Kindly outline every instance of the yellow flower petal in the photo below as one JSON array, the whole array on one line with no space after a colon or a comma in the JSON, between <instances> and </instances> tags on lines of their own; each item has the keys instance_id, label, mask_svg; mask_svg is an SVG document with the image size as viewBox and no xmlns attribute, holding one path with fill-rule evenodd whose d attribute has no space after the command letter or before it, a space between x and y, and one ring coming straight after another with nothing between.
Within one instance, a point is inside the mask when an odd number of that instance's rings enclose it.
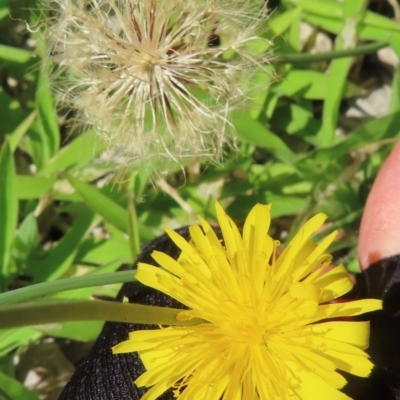
<instances>
[{"instance_id":1,"label":"yellow flower petal","mask_svg":"<svg viewBox=\"0 0 400 400\"><path fill-rule=\"evenodd\" d=\"M330 304L329 300L335 300L349 291L353 285L345 268L341 265L328 270L332 257L326 251L336 234L332 233L319 244L312 241L312 236L324 222L327 216L319 214L308 221L278 257L276 249L277 242L268 235L270 220L270 206L256 205L247 216L242 234L217 202L216 212L223 239L219 239L208 222L200 218L201 226L190 227L191 242L168 228L167 233L182 252L178 260L159 252L154 252L153 257L162 268L139 263L137 280L174 298L189 308L178 314L178 321L199 318L206 322L188 327L172 326L153 331L138 331L131 333L126 341L114 346L113 353L138 351L147 371L135 381L137 386L150 388L142 399L155 400L170 387L178 400L263 400L268 399L289 400L315 400L316 396L321 399L344 400L349 398L339 390L347 383L340 370L363 377L368 376L373 366L364 350L368 347L369 333L369 322L341 321L334 319L353 316L380 309L382 305L380 300L368 299Z\"/></svg>"}]
</instances>

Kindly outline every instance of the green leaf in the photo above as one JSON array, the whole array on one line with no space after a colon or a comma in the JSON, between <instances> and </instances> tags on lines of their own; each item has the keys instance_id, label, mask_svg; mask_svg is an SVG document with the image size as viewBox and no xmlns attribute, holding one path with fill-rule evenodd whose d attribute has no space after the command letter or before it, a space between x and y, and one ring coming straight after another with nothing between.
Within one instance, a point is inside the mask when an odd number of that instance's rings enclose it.
<instances>
[{"instance_id":1,"label":"green leaf","mask_svg":"<svg viewBox=\"0 0 400 400\"><path fill-rule=\"evenodd\" d=\"M329 95L325 100L322 119L322 126L317 135L321 144L325 146L333 144L336 139L335 132L339 113L339 109L345 88L346 78L352 63L352 57L336 59L331 63L327 88ZM335 50L341 50L351 48L355 46L357 37L357 27L359 20L357 16L363 13L367 4L365 0L346 0L343 6L345 19L344 20L342 29L335 43Z\"/></svg>"},{"instance_id":2,"label":"green leaf","mask_svg":"<svg viewBox=\"0 0 400 400\"><path fill-rule=\"evenodd\" d=\"M325 100L329 95L328 87L329 77L325 74L317 71L293 69L279 82L271 86L271 91L278 94L291 97L298 94L306 99L315 100ZM346 81L344 89L345 92L344 97L348 97L363 94L363 88Z\"/></svg>"},{"instance_id":3,"label":"green leaf","mask_svg":"<svg viewBox=\"0 0 400 400\"><path fill-rule=\"evenodd\" d=\"M354 130L346 139L337 144L327 148L318 149L313 152L312 155L307 155L295 165L302 171L308 168L308 164L312 164L313 173L316 173L315 164L320 164L319 173L325 173L324 171L327 166L332 164L332 160L338 160L355 149L360 148L379 142L383 139L389 139L393 140L400 136L400 132L398 128L400 125L400 112L396 112L396 113L385 116L381 118L375 119ZM343 169L342 164L339 168Z\"/></svg>"},{"instance_id":4,"label":"green leaf","mask_svg":"<svg viewBox=\"0 0 400 400\"><path fill-rule=\"evenodd\" d=\"M100 191L97 187L85 183L75 178L68 174L67 177L71 184L75 189L84 199L90 208L101 216L107 221L125 233L127 233L128 229L127 225L128 221L128 212L118 204L102 193Z\"/></svg>"},{"instance_id":5,"label":"green leaf","mask_svg":"<svg viewBox=\"0 0 400 400\"><path fill-rule=\"evenodd\" d=\"M43 178L34 176L22 175L16 175L16 187L17 197L24 200L31 199L36 199L47 193L52 187L54 183L55 179L54 177L50 178Z\"/></svg>"},{"instance_id":6,"label":"green leaf","mask_svg":"<svg viewBox=\"0 0 400 400\"><path fill-rule=\"evenodd\" d=\"M20 125L22 120L26 118L28 114L26 110L21 109L20 105L18 101L9 96L0 85L0 109L3 114L1 121L1 128L0 132L8 135L15 131L16 127Z\"/></svg>"},{"instance_id":7,"label":"green leaf","mask_svg":"<svg viewBox=\"0 0 400 400\"><path fill-rule=\"evenodd\" d=\"M343 16L343 11L341 3L333 0L296 0L296 3L306 11L320 16L325 16L330 18L334 18L341 19Z\"/></svg>"},{"instance_id":8,"label":"green leaf","mask_svg":"<svg viewBox=\"0 0 400 400\"><path fill-rule=\"evenodd\" d=\"M40 269L34 278L32 283L37 283L56 279L62 276L72 264L75 258L79 244L90 231L95 218L95 214L86 209L76 217L72 226L69 230L63 237L58 244L51 248L46 259L40 263Z\"/></svg>"},{"instance_id":9,"label":"green leaf","mask_svg":"<svg viewBox=\"0 0 400 400\"><path fill-rule=\"evenodd\" d=\"M110 262L117 259L120 259L120 264L133 262L131 249L128 240L124 243L119 241L110 239L89 238L82 242L78 249L74 262L78 264L100 265L101 264Z\"/></svg>"},{"instance_id":10,"label":"green leaf","mask_svg":"<svg viewBox=\"0 0 400 400\"><path fill-rule=\"evenodd\" d=\"M1 19L7 16L9 13L8 7L6 7L7 3L4 1L0 1L0 19ZM4 5L2 4L3 2L4 4Z\"/></svg>"},{"instance_id":11,"label":"green leaf","mask_svg":"<svg viewBox=\"0 0 400 400\"><path fill-rule=\"evenodd\" d=\"M37 115L37 111L35 110L30 114L29 114L13 132L9 135L8 136L11 149L14 152L23 136L28 130L31 126Z\"/></svg>"},{"instance_id":12,"label":"green leaf","mask_svg":"<svg viewBox=\"0 0 400 400\"><path fill-rule=\"evenodd\" d=\"M8 273L11 245L12 245L17 224L18 210L18 202L15 185L15 179L16 175L14 161L10 145L7 140L3 145L0 151L0 237L0 292L3 292L9 283Z\"/></svg>"},{"instance_id":13,"label":"green leaf","mask_svg":"<svg viewBox=\"0 0 400 400\"><path fill-rule=\"evenodd\" d=\"M28 327L24 327L20 328L15 328L4 330L0 330L0 357L4 356L11 351L23 345L25 345L38 339L42 336L42 332L36 329Z\"/></svg>"},{"instance_id":14,"label":"green leaf","mask_svg":"<svg viewBox=\"0 0 400 400\"><path fill-rule=\"evenodd\" d=\"M302 9L298 7L293 9L292 9L281 14L276 17L273 17L269 23L269 27L275 35L280 35L284 33L291 25L294 21L299 19Z\"/></svg>"},{"instance_id":15,"label":"green leaf","mask_svg":"<svg viewBox=\"0 0 400 400\"><path fill-rule=\"evenodd\" d=\"M400 32L400 27L398 23L391 19L379 14L375 13L371 11L367 11L364 18L363 17L363 22L366 26L370 26L375 28L379 28L383 31L387 31Z\"/></svg>"},{"instance_id":16,"label":"green leaf","mask_svg":"<svg viewBox=\"0 0 400 400\"><path fill-rule=\"evenodd\" d=\"M60 135L58 127L57 116L55 110L54 100L50 90L50 83L44 73L41 73L38 81L38 87L36 95L36 100L38 112L37 127L36 132L40 135L41 143L45 148L43 152L45 156L44 161L40 163L40 167L45 164L47 160L55 155L59 149L60 143Z\"/></svg>"},{"instance_id":17,"label":"green leaf","mask_svg":"<svg viewBox=\"0 0 400 400\"><path fill-rule=\"evenodd\" d=\"M398 37L400 26L390 19L380 16L377 14L367 11L361 21L359 22L357 32L359 39L363 39L377 41L386 41L391 39L391 37ZM340 33L343 27L343 23L341 19L336 19L329 16L318 15L307 10L302 16L304 20L331 33L338 34Z\"/></svg>"},{"instance_id":18,"label":"green leaf","mask_svg":"<svg viewBox=\"0 0 400 400\"><path fill-rule=\"evenodd\" d=\"M13 47L0 44L0 59L2 59L8 61L19 63L24 63L30 60L31 59L31 55L28 51Z\"/></svg>"},{"instance_id":19,"label":"green leaf","mask_svg":"<svg viewBox=\"0 0 400 400\"><path fill-rule=\"evenodd\" d=\"M397 66L396 72L394 75L392 85L392 93L390 105L390 110L389 108L390 113L394 113L395 112L400 111L400 66Z\"/></svg>"},{"instance_id":20,"label":"green leaf","mask_svg":"<svg viewBox=\"0 0 400 400\"><path fill-rule=\"evenodd\" d=\"M398 58L400 58L400 34L392 34L390 37L390 43Z\"/></svg>"},{"instance_id":21,"label":"green leaf","mask_svg":"<svg viewBox=\"0 0 400 400\"><path fill-rule=\"evenodd\" d=\"M131 253L131 262L134 262L137 256L140 252L139 229L139 222L137 216L135 204L132 196L129 196L128 199L128 225L127 223L129 241Z\"/></svg>"},{"instance_id":22,"label":"green leaf","mask_svg":"<svg viewBox=\"0 0 400 400\"><path fill-rule=\"evenodd\" d=\"M83 342L95 341L98 337L104 324L104 321L87 321L75 322L71 321L58 324L52 329L46 331L46 334L53 336L57 338L65 338L78 341L85 341Z\"/></svg>"},{"instance_id":23,"label":"green leaf","mask_svg":"<svg viewBox=\"0 0 400 400\"><path fill-rule=\"evenodd\" d=\"M358 17L356 18L360 19L363 17L366 10L367 5L367 1L365 0L345 0L343 4L343 12L344 18L353 18Z\"/></svg>"},{"instance_id":24,"label":"green leaf","mask_svg":"<svg viewBox=\"0 0 400 400\"><path fill-rule=\"evenodd\" d=\"M39 237L37 222L36 218L33 213L29 213L20 225L11 250L11 254L17 266L19 272L23 274L22 270L26 267L26 262L28 258L30 253L38 241Z\"/></svg>"},{"instance_id":25,"label":"green leaf","mask_svg":"<svg viewBox=\"0 0 400 400\"><path fill-rule=\"evenodd\" d=\"M305 138L309 137L311 142L313 139L320 126L320 122L314 119L312 111L290 101L282 100L276 108L272 118L270 120L272 125L281 129L287 133L297 135Z\"/></svg>"},{"instance_id":26,"label":"green leaf","mask_svg":"<svg viewBox=\"0 0 400 400\"><path fill-rule=\"evenodd\" d=\"M0 371L0 400L40 400L39 396L29 390L21 383L5 374Z\"/></svg>"},{"instance_id":27,"label":"green leaf","mask_svg":"<svg viewBox=\"0 0 400 400\"><path fill-rule=\"evenodd\" d=\"M98 154L101 152L103 147L97 137L94 131L90 130L80 135L59 151L55 155L38 173L40 175L45 175L56 172L76 164L85 165Z\"/></svg>"},{"instance_id":28,"label":"green leaf","mask_svg":"<svg viewBox=\"0 0 400 400\"><path fill-rule=\"evenodd\" d=\"M237 131L238 138L241 142L255 145L266 149L272 153L277 159L290 163L292 163L295 158L295 156L286 144L280 138L259 122L249 118L245 118L243 114L238 113L234 113L233 118L234 124Z\"/></svg>"},{"instance_id":29,"label":"green leaf","mask_svg":"<svg viewBox=\"0 0 400 400\"><path fill-rule=\"evenodd\" d=\"M5 305L21 302L26 302L36 298L56 294L60 292L104 285L109 284L131 282L136 280L135 275L136 271L130 270L106 274L102 273L93 273L78 277L68 278L50 281L37 284L33 284L29 286L0 294L0 305ZM115 262L105 266L108 267L115 267ZM104 272L104 269L98 269L100 270ZM60 296L64 298L69 296Z\"/></svg>"}]
</instances>

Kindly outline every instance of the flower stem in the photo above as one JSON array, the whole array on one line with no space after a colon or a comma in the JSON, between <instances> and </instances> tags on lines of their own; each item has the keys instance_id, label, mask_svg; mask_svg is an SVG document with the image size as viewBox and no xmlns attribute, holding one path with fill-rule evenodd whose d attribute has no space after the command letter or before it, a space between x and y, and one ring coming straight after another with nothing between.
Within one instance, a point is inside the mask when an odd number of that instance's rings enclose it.
<instances>
[{"instance_id":1,"label":"flower stem","mask_svg":"<svg viewBox=\"0 0 400 400\"><path fill-rule=\"evenodd\" d=\"M136 280L135 276L136 270L129 270L131 271L126 271L103 274L90 274L83 276L63 279L41 283L14 290L1 294L0 295L0 305L9 304L28 301L38 297L40 297L64 291L110 284L131 282Z\"/></svg>"},{"instance_id":2,"label":"flower stem","mask_svg":"<svg viewBox=\"0 0 400 400\"><path fill-rule=\"evenodd\" d=\"M78 321L101 320L129 323L165 325L192 325L197 324L203 320L195 319L188 321L177 321L176 315L183 310L178 309L117 302L82 300L63 300L38 301L38 302L3 306L0 310L0 329L5 329L24 326L53 323L69 321Z\"/></svg>"},{"instance_id":3,"label":"flower stem","mask_svg":"<svg viewBox=\"0 0 400 400\"><path fill-rule=\"evenodd\" d=\"M332 51L313 54L300 53L296 54L285 54L277 55L277 58L271 60L272 63L279 64L291 63L291 64L320 62L325 61L329 61L333 59L347 57L355 57L373 53L381 49L389 46L389 43L385 42L376 42L368 44L349 49Z\"/></svg>"}]
</instances>

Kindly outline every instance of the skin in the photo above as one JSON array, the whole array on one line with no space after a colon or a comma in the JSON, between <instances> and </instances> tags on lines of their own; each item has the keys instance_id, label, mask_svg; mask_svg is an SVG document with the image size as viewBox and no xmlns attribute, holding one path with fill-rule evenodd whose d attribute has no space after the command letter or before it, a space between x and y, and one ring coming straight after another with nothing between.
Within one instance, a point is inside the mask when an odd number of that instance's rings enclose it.
<instances>
[{"instance_id":1,"label":"skin","mask_svg":"<svg viewBox=\"0 0 400 400\"><path fill-rule=\"evenodd\" d=\"M360 264L362 269L366 269L372 264L384 258L400 254L400 142L398 142L382 166L373 185L367 200L362 219L360 228L358 254Z\"/></svg>"}]
</instances>

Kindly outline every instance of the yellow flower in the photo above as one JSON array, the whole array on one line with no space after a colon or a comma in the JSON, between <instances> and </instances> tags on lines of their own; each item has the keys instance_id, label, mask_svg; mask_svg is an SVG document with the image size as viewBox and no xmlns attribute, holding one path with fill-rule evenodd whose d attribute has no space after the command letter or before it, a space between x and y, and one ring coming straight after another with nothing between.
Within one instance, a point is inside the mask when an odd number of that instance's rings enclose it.
<instances>
[{"instance_id":1,"label":"yellow flower","mask_svg":"<svg viewBox=\"0 0 400 400\"><path fill-rule=\"evenodd\" d=\"M332 257L326 251L336 235L335 231L318 244L310 239L325 221L326 215L318 214L306 223L278 257L277 243L267 234L270 223L270 206L258 204L252 209L245 222L242 236L234 223L216 202L216 210L223 238L222 243L207 222L200 218L201 226L190 226L191 242L187 241L169 228L166 232L183 252L177 261L163 253L155 251L152 256L162 268L139 263L137 280L176 299L189 308L178 315L179 320L199 318L205 322L190 326L171 326L152 331L137 331L130 333L128 340L113 347L113 353L138 352L147 370L135 382L137 386L150 388L142 399L156 399L169 388L173 388L176 398L183 400L216 400L319 399L340 400L349 398L339 390L347 383L337 369L365 378L369 375L373 366L364 350L369 346L369 323L334 319L353 316L380 309L382 301L371 299L334 303L330 302L351 290L352 282L343 264L329 269Z\"/></svg>"}]
</instances>

